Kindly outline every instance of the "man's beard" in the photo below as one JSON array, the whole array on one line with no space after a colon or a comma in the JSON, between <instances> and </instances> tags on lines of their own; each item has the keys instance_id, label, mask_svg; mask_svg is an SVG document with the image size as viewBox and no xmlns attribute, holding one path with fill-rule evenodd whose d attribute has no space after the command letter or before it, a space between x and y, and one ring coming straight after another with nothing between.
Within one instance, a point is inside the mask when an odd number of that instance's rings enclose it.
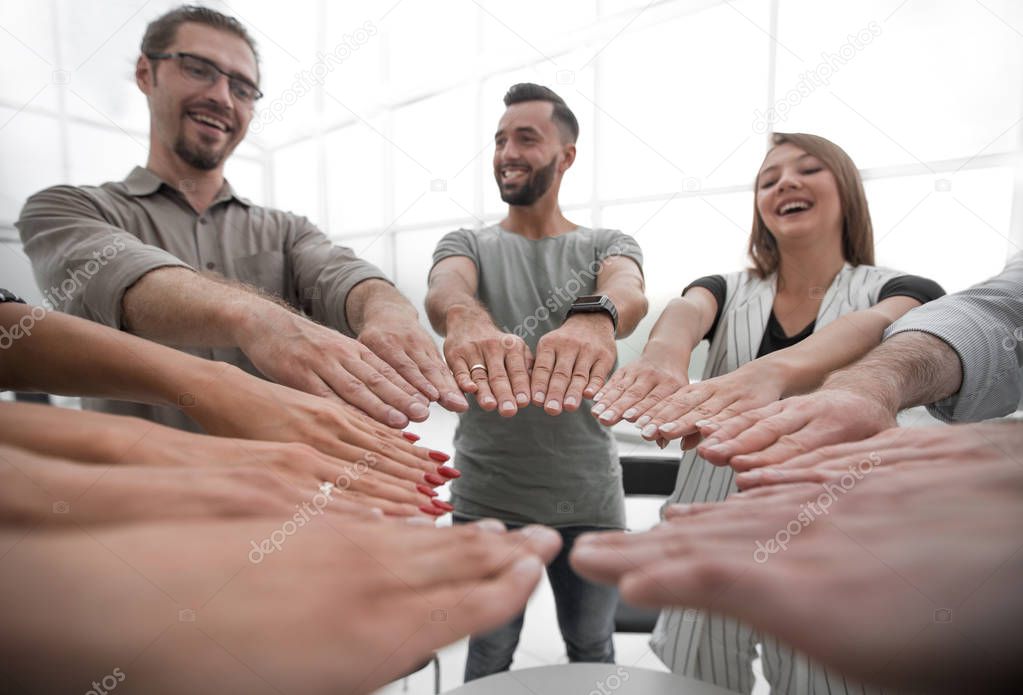
<instances>
[{"instance_id":1,"label":"man's beard","mask_svg":"<svg viewBox=\"0 0 1023 695\"><path fill-rule=\"evenodd\" d=\"M209 171L217 168L225 158L227 150L226 146L219 152L207 148L190 146L184 134L179 134L174 144L174 152L188 165L198 170Z\"/></svg>"},{"instance_id":2,"label":"man's beard","mask_svg":"<svg viewBox=\"0 0 1023 695\"><path fill-rule=\"evenodd\" d=\"M536 171L528 181L518 190L507 192L501 184L500 171L495 172L501 197L505 203L515 206L527 206L533 204L548 191L553 182L558 158L554 157L549 164Z\"/></svg>"}]
</instances>

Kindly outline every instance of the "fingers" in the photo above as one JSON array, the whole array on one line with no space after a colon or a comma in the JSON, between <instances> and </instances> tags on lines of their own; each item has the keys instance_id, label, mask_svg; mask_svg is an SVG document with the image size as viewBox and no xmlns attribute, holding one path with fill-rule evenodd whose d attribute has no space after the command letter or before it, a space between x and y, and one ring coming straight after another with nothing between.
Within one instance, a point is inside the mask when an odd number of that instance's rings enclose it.
<instances>
[{"instance_id":1,"label":"fingers","mask_svg":"<svg viewBox=\"0 0 1023 695\"><path fill-rule=\"evenodd\" d=\"M557 357L555 351L549 347L547 342L541 339L531 373L531 388L533 404L541 407L545 406L550 381Z\"/></svg>"},{"instance_id":2,"label":"fingers","mask_svg":"<svg viewBox=\"0 0 1023 695\"><path fill-rule=\"evenodd\" d=\"M486 369L484 374L500 415L504 417L511 417L517 412L518 408L505 364L505 347L502 340L488 341L483 347ZM481 400L480 405L488 410L493 408L486 408ZM484 370L474 370L479 372Z\"/></svg>"},{"instance_id":3,"label":"fingers","mask_svg":"<svg viewBox=\"0 0 1023 695\"><path fill-rule=\"evenodd\" d=\"M593 354L588 350L584 349L577 357L571 371L571 375L562 404L565 411L570 412L576 411L582 403L583 391L590 386L594 369L596 365Z\"/></svg>"},{"instance_id":4,"label":"fingers","mask_svg":"<svg viewBox=\"0 0 1023 695\"><path fill-rule=\"evenodd\" d=\"M430 400L436 400L445 408L454 412L463 412L468 409L468 404L455 381L451 373L436 350L435 346L431 343L427 348L416 353L415 360L418 370L427 381L437 395ZM429 393L413 382L424 394Z\"/></svg>"},{"instance_id":5,"label":"fingers","mask_svg":"<svg viewBox=\"0 0 1023 695\"><path fill-rule=\"evenodd\" d=\"M319 375L335 393L345 401L359 408L378 421L388 426L398 428L405 427L409 422L409 418L399 406L409 409L415 401L404 391L389 381L379 372L366 363L356 360L348 362L354 371L347 369L341 364L325 365ZM416 403L427 412L422 403Z\"/></svg>"},{"instance_id":6,"label":"fingers","mask_svg":"<svg viewBox=\"0 0 1023 695\"><path fill-rule=\"evenodd\" d=\"M807 419L799 414L793 409L787 408L783 400L765 407L753 410L725 421L713 432L699 449L699 453L713 463L721 465L731 462L732 457L745 454L760 452L775 443L783 436L796 432L806 425Z\"/></svg>"},{"instance_id":7,"label":"fingers","mask_svg":"<svg viewBox=\"0 0 1023 695\"><path fill-rule=\"evenodd\" d=\"M748 602L750 596L759 594L742 592L737 584L754 563L750 560L731 558L717 558L710 552L650 564L624 575L620 581L619 586L622 598L632 605L654 607L677 606L698 607L719 610L730 613L735 602L744 599Z\"/></svg>"},{"instance_id":8,"label":"fingers","mask_svg":"<svg viewBox=\"0 0 1023 695\"><path fill-rule=\"evenodd\" d=\"M680 386L677 381L663 381L659 383L655 380L647 381L642 383L638 380L634 387L626 390L618 404L608 408L614 412L613 417L601 417L601 421L605 424L612 424L620 418L634 423L657 407L674 393Z\"/></svg>"},{"instance_id":9,"label":"fingers","mask_svg":"<svg viewBox=\"0 0 1023 695\"><path fill-rule=\"evenodd\" d=\"M610 358L602 356L592 365L590 379L583 392L584 398L593 398L596 393L600 391L606 382L608 376L614 365L614 358Z\"/></svg>"},{"instance_id":10,"label":"fingers","mask_svg":"<svg viewBox=\"0 0 1023 695\"><path fill-rule=\"evenodd\" d=\"M693 431L685 431L678 427L671 426L675 421L686 416L712 396L710 391L696 385L683 387L670 396L661 405L637 420L637 425L641 427L641 436L649 440L659 437L670 439L678 438Z\"/></svg>"},{"instance_id":11,"label":"fingers","mask_svg":"<svg viewBox=\"0 0 1023 695\"><path fill-rule=\"evenodd\" d=\"M505 365L514 395L516 405L520 409L529 405L530 379L529 370L531 366L532 358L528 346L520 339L516 339L507 334L501 341L506 342Z\"/></svg>"},{"instance_id":12,"label":"fingers","mask_svg":"<svg viewBox=\"0 0 1023 695\"><path fill-rule=\"evenodd\" d=\"M493 411L497 406L498 402L491 388L488 376L488 371L485 365L483 366L474 365L475 368L471 369L470 375L476 387L475 391L477 402L484 411Z\"/></svg>"},{"instance_id":13,"label":"fingers","mask_svg":"<svg viewBox=\"0 0 1023 695\"><path fill-rule=\"evenodd\" d=\"M554 366L549 380L546 401L544 405L545 412L550 415L557 415L562 412L566 392L576 366L576 362L579 355L578 351L569 346L557 351Z\"/></svg>"},{"instance_id":14,"label":"fingers","mask_svg":"<svg viewBox=\"0 0 1023 695\"><path fill-rule=\"evenodd\" d=\"M469 393L477 393L478 387L471 377L469 368L471 363L462 355L450 355L447 359L457 386L462 392ZM472 364L481 363L481 360L477 360Z\"/></svg>"},{"instance_id":15,"label":"fingers","mask_svg":"<svg viewBox=\"0 0 1023 695\"><path fill-rule=\"evenodd\" d=\"M635 377L635 369L630 365L617 369L602 387L593 396L595 402L598 406L603 405L602 411L613 400L632 383ZM601 412L595 412L596 416Z\"/></svg>"}]
</instances>

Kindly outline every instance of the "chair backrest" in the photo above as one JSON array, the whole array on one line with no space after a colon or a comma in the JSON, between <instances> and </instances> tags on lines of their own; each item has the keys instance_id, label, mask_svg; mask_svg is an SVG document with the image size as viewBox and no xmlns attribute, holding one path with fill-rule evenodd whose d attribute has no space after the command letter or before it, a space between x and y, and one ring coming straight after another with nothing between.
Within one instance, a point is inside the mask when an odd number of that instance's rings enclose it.
<instances>
[{"instance_id":1,"label":"chair backrest","mask_svg":"<svg viewBox=\"0 0 1023 695\"><path fill-rule=\"evenodd\" d=\"M668 497L674 491L681 459L677 457L622 456L620 460L623 472L623 488L626 496L645 495Z\"/></svg>"},{"instance_id":2,"label":"chair backrest","mask_svg":"<svg viewBox=\"0 0 1023 695\"><path fill-rule=\"evenodd\" d=\"M620 460L623 472L623 488L626 496L653 496L668 497L674 490L681 458L642 456L621 456ZM655 626L660 610L634 607L619 600L615 615L615 633L651 633Z\"/></svg>"}]
</instances>

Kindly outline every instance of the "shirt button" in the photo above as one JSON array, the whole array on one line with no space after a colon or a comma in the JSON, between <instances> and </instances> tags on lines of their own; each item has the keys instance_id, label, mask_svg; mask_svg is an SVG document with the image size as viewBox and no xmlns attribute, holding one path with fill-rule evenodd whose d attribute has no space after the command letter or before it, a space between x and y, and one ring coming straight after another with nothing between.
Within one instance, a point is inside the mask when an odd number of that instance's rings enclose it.
<instances>
[{"instance_id":1,"label":"shirt button","mask_svg":"<svg viewBox=\"0 0 1023 695\"><path fill-rule=\"evenodd\" d=\"M215 263L213 262L207 262L206 264L206 268L211 270L215 268Z\"/></svg>"},{"instance_id":2,"label":"shirt button","mask_svg":"<svg viewBox=\"0 0 1023 695\"><path fill-rule=\"evenodd\" d=\"M203 216L199 218L199 222L202 224L206 224L208 220L207 217Z\"/></svg>"}]
</instances>

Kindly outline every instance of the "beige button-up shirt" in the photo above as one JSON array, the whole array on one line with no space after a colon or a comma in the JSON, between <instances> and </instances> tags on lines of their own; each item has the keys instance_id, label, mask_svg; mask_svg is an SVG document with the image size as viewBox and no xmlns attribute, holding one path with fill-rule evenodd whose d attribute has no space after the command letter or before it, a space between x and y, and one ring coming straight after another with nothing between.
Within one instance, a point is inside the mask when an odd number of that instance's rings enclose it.
<instances>
[{"instance_id":1,"label":"beige button-up shirt","mask_svg":"<svg viewBox=\"0 0 1023 695\"><path fill-rule=\"evenodd\" d=\"M124 293L143 275L160 267L175 266L216 273L280 298L317 321L351 336L344 307L349 290L367 278L387 279L377 267L356 257L351 249L335 245L303 216L254 205L236 194L227 182L207 211L198 215L180 192L143 167L136 167L123 182L109 182L97 187L56 186L37 193L28 199L16 224L43 296L54 308L119 329L123 328L122 301ZM87 398L83 403L90 409L133 415L181 428L198 430L189 418L174 409ZM197 356L229 362L258 375L258 371L237 348L187 349Z\"/></svg>"}]
</instances>

